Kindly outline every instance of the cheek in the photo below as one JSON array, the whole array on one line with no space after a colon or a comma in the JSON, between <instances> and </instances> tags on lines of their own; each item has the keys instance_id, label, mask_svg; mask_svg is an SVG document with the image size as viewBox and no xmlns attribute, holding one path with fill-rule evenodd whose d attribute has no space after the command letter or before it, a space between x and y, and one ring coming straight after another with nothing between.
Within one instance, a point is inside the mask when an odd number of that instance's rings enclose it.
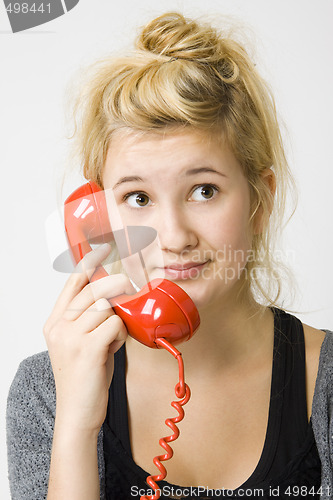
<instances>
[{"instance_id":1,"label":"cheek","mask_svg":"<svg viewBox=\"0 0 333 500\"><path fill-rule=\"evenodd\" d=\"M215 243L215 248L221 250L227 247L236 250L243 250L245 251L251 248L251 243L252 239L249 222L250 212L250 206L249 197L247 197L245 193L234 197L227 201L220 215L214 218L209 225L212 236Z\"/></svg>"},{"instance_id":2,"label":"cheek","mask_svg":"<svg viewBox=\"0 0 333 500\"><path fill-rule=\"evenodd\" d=\"M122 265L126 273L131 280L140 288L146 284L149 280L146 279L146 271L138 254L122 259Z\"/></svg>"},{"instance_id":3,"label":"cheek","mask_svg":"<svg viewBox=\"0 0 333 500\"><path fill-rule=\"evenodd\" d=\"M137 241L137 247L141 249L140 253L138 252L122 260L122 264L127 274L134 282L140 288L156 277L156 268L160 268L159 277L161 277L162 270L165 264L163 255L158 242L158 236L155 235L154 241L148 245L144 245L142 240L139 246ZM152 237L148 240L151 241ZM154 234L154 232L150 234Z\"/></svg>"}]
</instances>

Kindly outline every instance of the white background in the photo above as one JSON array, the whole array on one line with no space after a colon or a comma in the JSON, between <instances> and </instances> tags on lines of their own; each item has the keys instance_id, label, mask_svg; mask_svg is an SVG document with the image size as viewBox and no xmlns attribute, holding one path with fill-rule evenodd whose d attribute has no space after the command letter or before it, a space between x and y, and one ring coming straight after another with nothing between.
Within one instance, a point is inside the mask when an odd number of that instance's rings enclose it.
<instances>
[{"instance_id":1,"label":"white background","mask_svg":"<svg viewBox=\"0 0 333 500\"><path fill-rule=\"evenodd\" d=\"M9 499L5 444L5 407L8 390L19 363L24 358L46 348L42 333L43 325L67 277L53 270L46 243L44 226L47 217L61 205L61 179L69 144L65 136L65 87L77 69L106 54L124 47L130 47L140 25L167 10L177 10L191 17L207 14L212 20L218 15L231 15L248 25L257 41L257 65L274 89L278 110L289 130L288 157L298 185L299 197L298 210L286 230L285 247L293 256L291 264L298 280L299 296L293 307L301 312L298 317L315 327L333 329L332 266L333 243L332 232L333 198L332 194L333 174L332 142L333 88L332 61L333 37L332 32L333 4L332 0L186 0L182 1L126 0L117 3L110 0L82 0L72 11L52 22L25 32L12 34L2 1L0 7L0 85L1 241L1 279L0 302L1 316L0 383L0 499ZM73 186L79 185L80 177L71 180Z\"/></svg>"}]
</instances>

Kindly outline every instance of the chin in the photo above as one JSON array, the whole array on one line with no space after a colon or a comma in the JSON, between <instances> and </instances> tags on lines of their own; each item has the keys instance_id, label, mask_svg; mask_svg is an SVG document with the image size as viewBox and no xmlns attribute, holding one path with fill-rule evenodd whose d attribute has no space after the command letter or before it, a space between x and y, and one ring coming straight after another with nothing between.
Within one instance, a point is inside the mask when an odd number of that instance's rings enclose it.
<instances>
[{"instance_id":1,"label":"chin","mask_svg":"<svg viewBox=\"0 0 333 500\"><path fill-rule=\"evenodd\" d=\"M179 286L188 294L195 304L198 310L208 307L212 302L212 300L216 299L216 294L212 288L207 281L206 279L204 284L201 279L195 280L184 280L172 281Z\"/></svg>"},{"instance_id":2,"label":"chin","mask_svg":"<svg viewBox=\"0 0 333 500\"><path fill-rule=\"evenodd\" d=\"M166 279L173 282L185 291L193 301L198 309L208 307L216 298L219 293L215 283L202 277L202 276L195 279L173 279L170 277L165 276L165 273L159 269L149 273L149 280L159 279L161 280ZM141 288L146 285L146 281L140 277L135 282L137 286Z\"/></svg>"}]
</instances>

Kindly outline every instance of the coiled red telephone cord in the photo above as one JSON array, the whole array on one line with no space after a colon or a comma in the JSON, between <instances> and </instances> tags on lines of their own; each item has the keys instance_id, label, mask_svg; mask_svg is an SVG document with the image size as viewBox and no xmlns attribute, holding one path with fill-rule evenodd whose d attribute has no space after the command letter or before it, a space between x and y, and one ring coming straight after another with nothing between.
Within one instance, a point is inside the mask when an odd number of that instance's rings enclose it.
<instances>
[{"instance_id":1,"label":"coiled red telephone cord","mask_svg":"<svg viewBox=\"0 0 333 500\"><path fill-rule=\"evenodd\" d=\"M173 418L167 418L164 423L173 430L173 435L159 439L159 444L167 452L163 455L156 456L153 460L154 464L160 471L160 475L148 476L146 480L147 484L155 491L155 495L147 495L141 496L140 500L158 500L160 497L160 489L156 482L165 479L167 472L161 461L169 460L173 455L173 451L169 443L177 439L179 435L179 430L176 424L184 418L184 411L182 407L184 405L190 400L190 390L184 379L184 366L181 353L171 344L165 338L159 338L154 342L167 350L177 359L179 368L179 381L175 387L175 393L178 398L184 398L179 401L172 401L171 406L177 410L179 415Z\"/></svg>"}]
</instances>

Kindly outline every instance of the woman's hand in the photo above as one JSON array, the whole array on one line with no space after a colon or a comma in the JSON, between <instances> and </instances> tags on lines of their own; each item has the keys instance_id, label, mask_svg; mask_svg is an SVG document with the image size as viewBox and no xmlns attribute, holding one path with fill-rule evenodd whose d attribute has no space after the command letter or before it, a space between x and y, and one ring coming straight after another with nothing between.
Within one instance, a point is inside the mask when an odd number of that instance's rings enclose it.
<instances>
[{"instance_id":1,"label":"woman's hand","mask_svg":"<svg viewBox=\"0 0 333 500\"><path fill-rule=\"evenodd\" d=\"M92 283L88 283L96 268L106 257L111 249L108 244L87 254L78 265L68 280L56 303L54 308L44 327L44 334L48 348L55 379L57 404L56 409L56 420L59 425L79 430L98 433L106 415L109 389L113 374L114 362L114 354L126 340L127 332L124 323L113 311L107 299L123 293L132 294L136 291L128 278L121 274L106 277Z\"/></svg>"}]
</instances>

